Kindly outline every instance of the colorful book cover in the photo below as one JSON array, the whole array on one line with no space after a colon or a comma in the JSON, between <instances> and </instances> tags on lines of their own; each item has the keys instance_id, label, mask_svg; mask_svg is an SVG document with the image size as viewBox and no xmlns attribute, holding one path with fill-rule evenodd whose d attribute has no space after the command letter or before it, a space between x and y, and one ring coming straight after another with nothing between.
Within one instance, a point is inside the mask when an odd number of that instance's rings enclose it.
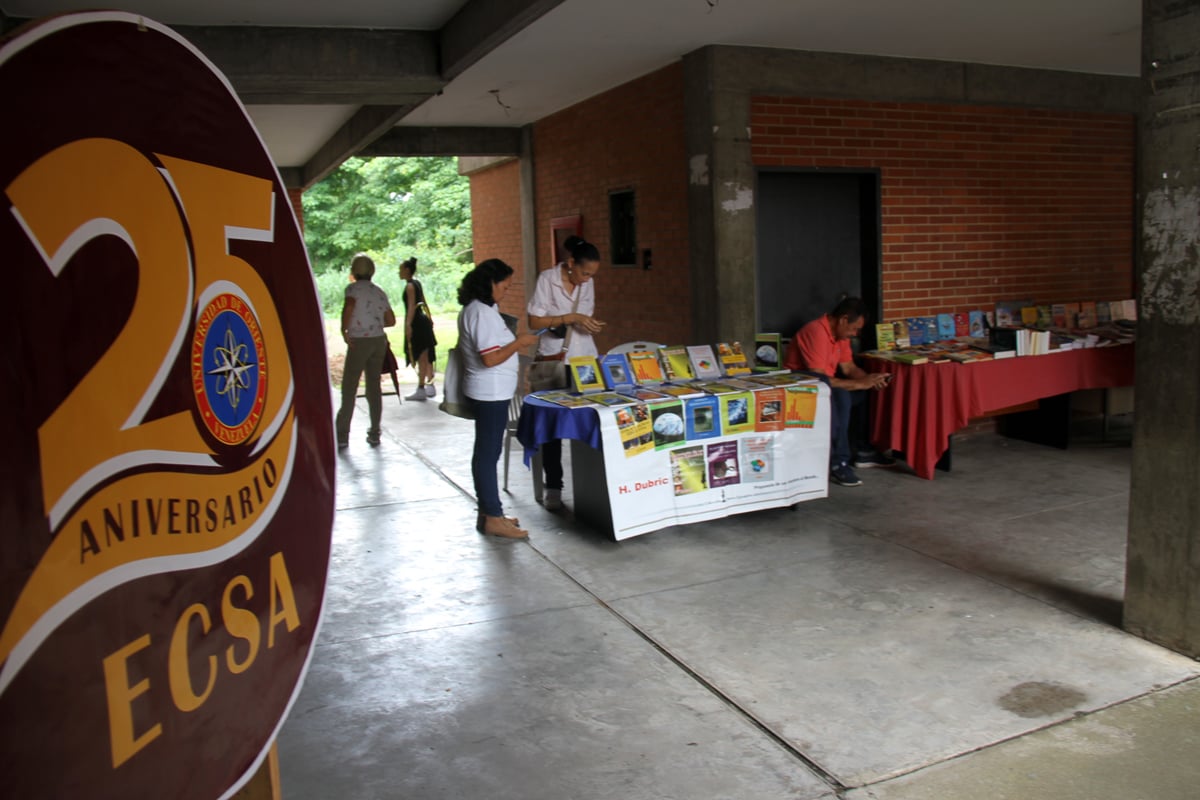
<instances>
[{"instance_id":1,"label":"colorful book cover","mask_svg":"<svg viewBox=\"0 0 1200 800\"><path fill-rule=\"evenodd\" d=\"M755 430L759 432L782 431L785 427L785 389L778 387L757 389L754 394L755 418Z\"/></svg>"},{"instance_id":2,"label":"colorful book cover","mask_svg":"<svg viewBox=\"0 0 1200 800\"><path fill-rule=\"evenodd\" d=\"M638 404L629 407L613 410L623 448L627 458L646 452L652 451L654 447L654 439L650 414L646 406L642 404Z\"/></svg>"},{"instance_id":3,"label":"colorful book cover","mask_svg":"<svg viewBox=\"0 0 1200 800\"><path fill-rule=\"evenodd\" d=\"M994 327L1019 327L1021 323L1021 309L1032 306L1032 300L1011 300L1009 301L996 301L995 310Z\"/></svg>"},{"instance_id":4,"label":"colorful book cover","mask_svg":"<svg viewBox=\"0 0 1200 800\"><path fill-rule=\"evenodd\" d=\"M670 399L671 395L652 389L637 387L630 387L632 388L623 389L621 393L642 402L653 402Z\"/></svg>"},{"instance_id":5,"label":"colorful book cover","mask_svg":"<svg viewBox=\"0 0 1200 800\"><path fill-rule=\"evenodd\" d=\"M985 317L983 310L974 310L969 312L969 336L976 338L982 338L986 336L986 332L984 324Z\"/></svg>"},{"instance_id":6,"label":"colorful book cover","mask_svg":"<svg viewBox=\"0 0 1200 800\"><path fill-rule=\"evenodd\" d=\"M1037 315L1036 326L1040 329L1046 330L1053 326L1051 308L1049 305L1036 305Z\"/></svg>"},{"instance_id":7,"label":"colorful book cover","mask_svg":"<svg viewBox=\"0 0 1200 800\"><path fill-rule=\"evenodd\" d=\"M925 344L931 344L938 341L938 325L936 316L928 316L919 318L923 321L925 332Z\"/></svg>"},{"instance_id":8,"label":"colorful book cover","mask_svg":"<svg viewBox=\"0 0 1200 800\"><path fill-rule=\"evenodd\" d=\"M597 359L593 356L577 356L569 359L568 364L575 390L579 392L604 389L605 385Z\"/></svg>"},{"instance_id":9,"label":"colorful book cover","mask_svg":"<svg viewBox=\"0 0 1200 800\"><path fill-rule=\"evenodd\" d=\"M895 349L895 326L891 323L879 323L875 325L876 339L876 349L883 350L891 350Z\"/></svg>"},{"instance_id":10,"label":"colorful book cover","mask_svg":"<svg viewBox=\"0 0 1200 800\"><path fill-rule=\"evenodd\" d=\"M741 480L745 483L769 483L774 481L774 436L751 436L742 439L740 443L741 467Z\"/></svg>"},{"instance_id":11,"label":"colorful book cover","mask_svg":"<svg viewBox=\"0 0 1200 800\"><path fill-rule=\"evenodd\" d=\"M690 441L716 437L721 435L722 431L719 416L719 406L718 397L706 395L700 397L690 398L684 401L684 416L686 439Z\"/></svg>"},{"instance_id":12,"label":"colorful book cover","mask_svg":"<svg viewBox=\"0 0 1200 800\"><path fill-rule=\"evenodd\" d=\"M722 369L710 345L692 345L686 347L693 373L696 378L708 380L722 377Z\"/></svg>"},{"instance_id":13,"label":"colorful book cover","mask_svg":"<svg viewBox=\"0 0 1200 800\"><path fill-rule=\"evenodd\" d=\"M937 324L937 341L943 341L955 338L955 328L954 315L950 313L940 313L936 316Z\"/></svg>"},{"instance_id":14,"label":"colorful book cover","mask_svg":"<svg viewBox=\"0 0 1200 800\"><path fill-rule=\"evenodd\" d=\"M660 360L666 380L671 381L692 380L694 376L686 346L668 346L659 349Z\"/></svg>"},{"instance_id":15,"label":"colorful book cover","mask_svg":"<svg viewBox=\"0 0 1200 800\"><path fill-rule=\"evenodd\" d=\"M1110 307L1110 303L1106 301L1098 301L1096 304L1096 321L1098 325L1105 325L1110 323L1112 319Z\"/></svg>"},{"instance_id":16,"label":"colorful book cover","mask_svg":"<svg viewBox=\"0 0 1200 800\"><path fill-rule=\"evenodd\" d=\"M717 395L734 393L743 390L743 389L725 382L717 381L695 381L691 385L707 394Z\"/></svg>"},{"instance_id":17,"label":"colorful book cover","mask_svg":"<svg viewBox=\"0 0 1200 800\"><path fill-rule=\"evenodd\" d=\"M1123 318L1127 320L1134 321L1138 320L1137 311L1137 303L1136 299L1127 299L1122 301L1121 300Z\"/></svg>"},{"instance_id":18,"label":"colorful book cover","mask_svg":"<svg viewBox=\"0 0 1200 800\"><path fill-rule=\"evenodd\" d=\"M626 354L607 354L600 357L601 371L606 388L613 389L619 386L625 386L633 384L632 373Z\"/></svg>"},{"instance_id":19,"label":"colorful book cover","mask_svg":"<svg viewBox=\"0 0 1200 800\"><path fill-rule=\"evenodd\" d=\"M1097 303L1090 301L1086 301L1079 304L1080 307L1076 327L1083 329L1088 329L1094 327L1097 323Z\"/></svg>"},{"instance_id":20,"label":"colorful book cover","mask_svg":"<svg viewBox=\"0 0 1200 800\"><path fill-rule=\"evenodd\" d=\"M654 444L656 450L666 449L677 445L685 441L686 436L685 425L683 417L683 405L681 401L674 400L667 402L654 404L649 407Z\"/></svg>"},{"instance_id":21,"label":"colorful book cover","mask_svg":"<svg viewBox=\"0 0 1200 800\"><path fill-rule=\"evenodd\" d=\"M690 384L661 384L655 387L656 390L674 397L684 398L695 397L703 395L703 391Z\"/></svg>"},{"instance_id":22,"label":"colorful book cover","mask_svg":"<svg viewBox=\"0 0 1200 800\"><path fill-rule=\"evenodd\" d=\"M717 356L726 375L739 375L751 373L751 369L743 349L739 342L719 343L717 347Z\"/></svg>"},{"instance_id":23,"label":"colorful book cover","mask_svg":"<svg viewBox=\"0 0 1200 800\"><path fill-rule=\"evenodd\" d=\"M785 427L813 428L817 409L818 388L814 385L801 385L785 387Z\"/></svg>"},{"instance_id":24,"label":"colorful book cover","mask_svg":"<svg viewBox=\"0 0 1200 800\"><path fill-rule=\"evenodd\" d=\"M607 392L590 393L583 396L593 404L609 407L625 406L635 404L637 401L623 394Z\"/></svg>"},{"instance_id":25,"label":"colorful book cover","mask_svg":"<svg viewBox=\"0 0 1200 800\"><path fill-rule=\"evenodd\" d=\"M676 496L701 492L707 488L706 482L707 472L703 445L676 448L670 452L670 459L674 491Z\"/></svg>"},{"instance_id":26,"label":"colorful book cover","mask_svg":"<svg viewBox=\"0 0 1200 800\"><path fill-rule=\"evenodd\" d=\"M1025 306L1020 309L1020 325L1029 327L1036 326L1038 317L1037 306L1029 305L1031 306Z\"/></svg>"},{"instance_id":27,"label":"colorful book cover","mask_svg":"<svg viewBox=\"0 0 1200 800\"><path fill-rule=\"evenodd\" d=\"M742 392L737 394L723 394L719 396L721 416L721 425L723 433L727 435L754 430L755 422L754 394L749 392Z\"/></svg>"},{"instance_id":28,"label":"colorful book cover","mask_svg":"<svg viewBox=\"0 0 1200 800\"><path fill-rule=\"evenodd\" d=\"M783 359L781 335L777 333L758 333L755 337L755 347L753 365L755 370L764 370L768 371L778 369L782 366Z\"/></svg>"},{"instance_id":29,"label":"colorful book cover","mask_svg":"<svg viewBox=\"0 0 1200 800\"><path fill-rule=\"evenodd\" d=\"M965 312L958 312L954 314L955 337L964 337L969 335L969 315Z\"/></svg>"},{"instance_id":30,"label":"colorful book cover","mask_svg":"<svg viewBox=\"0 0 1200 800\"><path fill-rule=\"evenodd\" d=\"M1066 306L1061 303L1051 304L1051 311L1052 327L1063 329L1069 327L1066 318Z\"/></svg>"},{"instance_id":31,"label":"colorful book cover","mask_svg":"<svg viewBox=\"0 0 1200 800\"><path fill-rule=\"evenodd\" d=\"M738 444L736 440L711 443L706 446L708 470L708 482L709 488L717 488L740 483L738 451Z\"/></svg>"},{"instance_id":32,"label":"colorful book cover","mask_svg":"<svg viewBox=\"0 0 1200 800\"><path fill-rule=\"evenodd\" d=\"M581 407L591 405L590 401L587 397L577 394L571 394L564 392L547 392L535 394L537 398L566 407Z\"/></svg>"},{"instance_id":33,"label":"colorful book cover","mask_svg":"<svg viewBox=\"0 0 1200 800\"><path fill-rule=\"evenodd\" d=\"M910 346L919 346L926 343L926 329L922 318L916 317L911 317L906 319L906 324Z\"/></svg>"},{"instance_id":34,"label":"colorful book cover","mask_svg":"<svg viewBox=\"0 0 1200 800\"><path fill-rule=\"evenodd\" d=\"M757 375L752 379L753 383L759 384L765 386L789 386L813 379L793 373L785 373L787 374L767 375Z\"/></svg>"},{"instance_id":35,"label":"colorful book cover","mask_svg":"<svg viewBox=\"0 0 1200 800\"><path fill-rule=\"evenodd\" d=\"M638 383L659 383L663 381L664 377L657 353L652 351L633 351L627 354L634 380Z\"/></svg>"},{"instance_id":36,"label":"colorful book cover","mask_svg":"<svg viewBox=\"0 0 1200 800\"><path fill-rule=\"evenodd\" d=\"M1066 322L1065 328L1073 328L1077 327L1077 320L1080 309L1080 303L1065 303L1064 306Z\"/></svg>"}]
</instances>

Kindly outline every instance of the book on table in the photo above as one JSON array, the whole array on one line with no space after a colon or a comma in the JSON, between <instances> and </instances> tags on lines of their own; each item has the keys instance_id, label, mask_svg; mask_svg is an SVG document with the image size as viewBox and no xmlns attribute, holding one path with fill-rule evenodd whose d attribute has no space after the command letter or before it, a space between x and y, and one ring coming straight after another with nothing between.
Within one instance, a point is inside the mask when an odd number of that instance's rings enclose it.
<instances>
[{"instance_id":1,"label":"book on table","mask_svg":"<svg viewBox=\"0 0 1200 800\"><path fill-rule=\"evenodd\" d=\"M639 384L660 383L665 380L657 352L646 350L629 352L627 356L634 380Z\"/></svg>"},{"instance_id":2,"label":"book on table","mask_svg":"<svg viewBox=\"0 0 1200 800\"><path fill-rule=\"evenodd\" d=\"M636 404L638 401L623 394L607 391L583 394L592 404L610 407L627 406Z\"/></svg>"},{"instance_id":3,"label":"book on table","mask_svg":"<svg viewBox=\"0 0 1200 800\"><path fill-rule=\"evenodd\" d=\"M1093 301L1084 301L1079 304L1079 312L1076 327L1080 329L1089 329L1095 327L1097 323L1097 303Z\"/></svg>"},{"instance_id":4,"label":"book on table","mask_svg":"<svg viewBox=\"0 0 1200 800\"><path fill-rule=\"evenodd\" d=\"M937 323L937 340L941 341L944 340L952 339L956 336L955 327L954 315L950 313L940 313L936 315Z\"/></svg>"},{"instance_id":5,"label":"book on table","mask_svg":"<svg viewBox=\"0 0 1200 800\"><path fill-rule=\"evenodd\" d=\"M691 364L687 348L680 345L678 346L666 346L659 349L660 360L666 381L679 381L690 380L695 377Z\"/></svg>"},{"instance_id":6,"label":"book on table","mask_svg":"<svg viewBox=\"0 0 1200 800\"><path fill-rule=\"evenodd\" d=\"M601 371L606 388L613 389L634 384L633 375L627 356L623 354L614 354L610 353L600 357Z\"/></svg>"},{"instance_id":7,"label":"book on table","mask_svg":"<svg viewBox=\"0 0 1200 800\"><path fill-rule=\"evenodd\" d=\"M885 351L895 349L895 326L891 323L879 323L875 325L876 339L876 348Z\"/></svg>"},{"instance_id":8,"label":"book on table","mask_svg":"<svg viewBox=\"0 0 1200 800\"><path fill-rule=\"evenodd\" d=\"M982 338L986 336L985 321L985 316L983 310L974 310L969 312L969 336L975 338Z\"/></svg>"},{"instance_id":9,"label":"book on table","mask_svg":"<svg viewBox=\"0 0 1200 800\"><path fill-rule=\"evenodd\" d=\"M690 384L683 383L679 384L669 383L663 383L653 387L655 390L674 397L684 398L701 396L706 393Z\"/></svg>"},{"instance_id":10,"label":"book on table","mask_svg":"<svg viewBox=\"0 0 1200 800\"><path fill-rule=\"evenodd\" d=\"M782 338L779 333L767 333L761 332L756 334L753 367L754 371L768 371L780 369L783 363Z\"/></svg>"},{"instance_id":11,"label":"book on table","mask_svg":"<svg viewBox=\"0 0 1200 800\"><path fill-rule=\"evenodd\" d=\"M1036 306L1030 305L1021 308L1019 324L1028 327L1036 327L1038 319L1038 311Z\"/></svg>"},{"instance_id":12,"label":"book on table","mask_svg":"<svg viewBox=\"0 0 1200 800\"><path fill-rule=\"evenodd\" d=\"M750 374L752 371L742 346L739 342L731 343L717 343L717 356L726 375L737 375Z\"/></svg>"},{"instance_id":13,"label":"book on table","mask_svg":"<svg viewBox=\"0 0 1200 800\"><path fill-rule=\"evenodd\" d=\"M1040 329L1049 329L1053 324L1052 320L1051 307L1048 305L1036 305L1037 315L1036 326Z\"/></svg>"},{"instance_id":14,"label":"book on table","mask_svg":"<svg viewBox=\"0 0 1200 800\"><path fill-rule=\"evenodd\" d=\"M691 385L707 394L717 395L734 393L745 390L723 381L693 381Z\"/></svg>"},{"instance_id":15,"label":"book on table","mask_svg":"<svg viewBox=\"0 0 1200 800\"><path fill-rule=\"evenodd\" d=\"M1108 325L1112 320L1110 305L1109 301L1096 301L1096 321L1097 325Z\"/></svg>"},{"instance_id":16,"label":"book on table","mask_svg":"<svg viewBox=\"0 0 1200 800\"><path fill-rule=\"evenodd\" d=\"M711 345L688 345L686 349L694 377L698 379L707 380L719 378L724 374Z\"/></svg>"},{"instance_id":17,"label":"book on table","mask_svg":"<svg viewBox=\"0 0 1200 800\"><path fill-rule=\"evenodd\" d=\"M926 326L923 318L917 317L911 317L906 319L906 325L908 336L910 346L918 346L926 343Z\"/></svg>"},{"instance_id":18,"label":"book on table","mask_svg":"<svg viewBox=\"0 0 1200 800\"><path fill-rule=\"evenodd\" d=\"M966 312L956 312L954 315L955 338L969 336L970 334L969 314Z\"/></svg>"},{"instance_id":19,"label":"book on table","mask_svg":"<svg viewBox=\"0 0 1200 800\"><path fill-rule=\"evenodd\" d=\"M622 388L621 393L642 402L651 402L671 399L671 395L665 393L653 388L634 386Z\"/></svg>"},{"instance_id":20,"label":"book on table","mask_svg":"<svg viewBox=\"0 0 1200 800\"><path fill-rule=\"evenodd\" d=\"M1021 309L1034 305L1031 300L996 301L994 312L994 320L991 327L1015 327L1021 325ZM1034 314L1036 320L1036 310Z\"/></svg>"},{"instance_id":21,"label":"book on table","mask_svg":"<svg viewBox=\"0 0 1200 800\"><path fill-rule=\"evenodd\" d=\"M533 396L545 401L558 405L571 408L580 407L591 405L591 401L585 396L581 394L573 394L561 391L535 392Z\"/></svg>"},{"instance_id":22,"label":"book on table","mask_svg":"<svg viewBox=\"0 0 1200 800\"><path fill-rule=\"evenodd\" d=\"M575 391L581 392L605 389L605 384L598 361L595 356L576 356L568 359L568 365Z\"/></svg>"}]
</instances>

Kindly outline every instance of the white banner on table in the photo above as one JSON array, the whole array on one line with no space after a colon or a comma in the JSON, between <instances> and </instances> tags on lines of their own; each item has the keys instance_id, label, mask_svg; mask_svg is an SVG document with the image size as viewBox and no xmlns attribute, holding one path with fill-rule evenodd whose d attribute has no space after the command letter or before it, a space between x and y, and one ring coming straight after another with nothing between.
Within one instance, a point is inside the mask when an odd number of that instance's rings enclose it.
<instances>
[{"instance_id":1,"label":"white banner on table","mask_svg":"<svg viewBox=\"0 0 1200 800\"><path fill-rule=\"evenodd\" d=\"M603 457L614 536L618 541L673 525L709 520L733 514L791 505L827 496L831 424L829 388L819 383L815 418L811 427L789 427L780 431L752 431L709 438L683 440L670 447L627 455L628 437L623 438L618 422L619 409L599 409Z\"/></svg>"}]
</instances>

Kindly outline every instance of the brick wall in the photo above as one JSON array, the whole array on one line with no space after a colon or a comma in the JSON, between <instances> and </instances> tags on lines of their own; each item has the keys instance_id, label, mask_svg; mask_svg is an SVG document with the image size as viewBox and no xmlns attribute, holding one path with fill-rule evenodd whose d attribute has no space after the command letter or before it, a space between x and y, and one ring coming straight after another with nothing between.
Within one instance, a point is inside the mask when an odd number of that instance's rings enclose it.
<instances>
[{"instance_id":1,"label":"brick wall","mask_svg":"<svg viewBox=\"0 0 1200 800\"><path fill-rule=\"evenodd\" d=\"M521 236L520 181L520 164L514 160L472 174L470 178L473 248L475 264L490 258L498 258L509 264L516 272L511 288L499 306L503 312L520 317L522 321L520 328L524 328L525 291L522 266L523 256Z\"/></svg>"},{"instance_id":2,"label":"brick wall","mask_svg":"<svg viewBox=\"0 0 1200 800\"><path fill-rule=\"evenodd\" d=\"M1036 304L1133 297L1135 119L1131 115L1057 112L1031 109L757 96L752 101L752 156L756 166L878 168L881 174L884 319L990 307L996 300L1031 298Z\"/></svg>"},{"instance_id":3,"label":"brick wall","mask_svg":"<svg viewBox=\"0 0 1200 800\"><path fill-rule=\"evenodd\" d=\"M596 341L601 352L620 342L641 339L670 343L691 343L691 303L688 254L687 167L683 121L683 65L675 64L597 96L537 122L533 130L537 228L537 261L540 269L550 268L550 219L582 214L583 237L599 248L603 266L596 280L597 317L609 324ZM610 254L608 193L612 190L632 188L635 192L638 267L612 267ZM651 248L653 265L649 271L641 269L641 252Z\"/></svg>"}]
</instances>

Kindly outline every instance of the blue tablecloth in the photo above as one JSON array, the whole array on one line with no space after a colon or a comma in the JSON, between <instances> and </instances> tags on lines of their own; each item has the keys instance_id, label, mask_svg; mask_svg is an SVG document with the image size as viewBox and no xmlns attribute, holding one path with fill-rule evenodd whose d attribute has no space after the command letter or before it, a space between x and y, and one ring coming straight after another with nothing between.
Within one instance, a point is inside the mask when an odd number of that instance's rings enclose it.
<instances>
[{"instance_id":1,"label":"blue tablecloth","mask_svg":"<svg viewBox=\"0 0 1200 800\"><path fill-rule=\"evenodd\" d=\"M564 439L574 439L584 442L598 450L602 448L598 414L595 407L569 408L545 401L531 395L524 398L517 428L517 438L524 449L524 462L528 467L535 452L545 442Z\"/></svg>"}]
</instances>

